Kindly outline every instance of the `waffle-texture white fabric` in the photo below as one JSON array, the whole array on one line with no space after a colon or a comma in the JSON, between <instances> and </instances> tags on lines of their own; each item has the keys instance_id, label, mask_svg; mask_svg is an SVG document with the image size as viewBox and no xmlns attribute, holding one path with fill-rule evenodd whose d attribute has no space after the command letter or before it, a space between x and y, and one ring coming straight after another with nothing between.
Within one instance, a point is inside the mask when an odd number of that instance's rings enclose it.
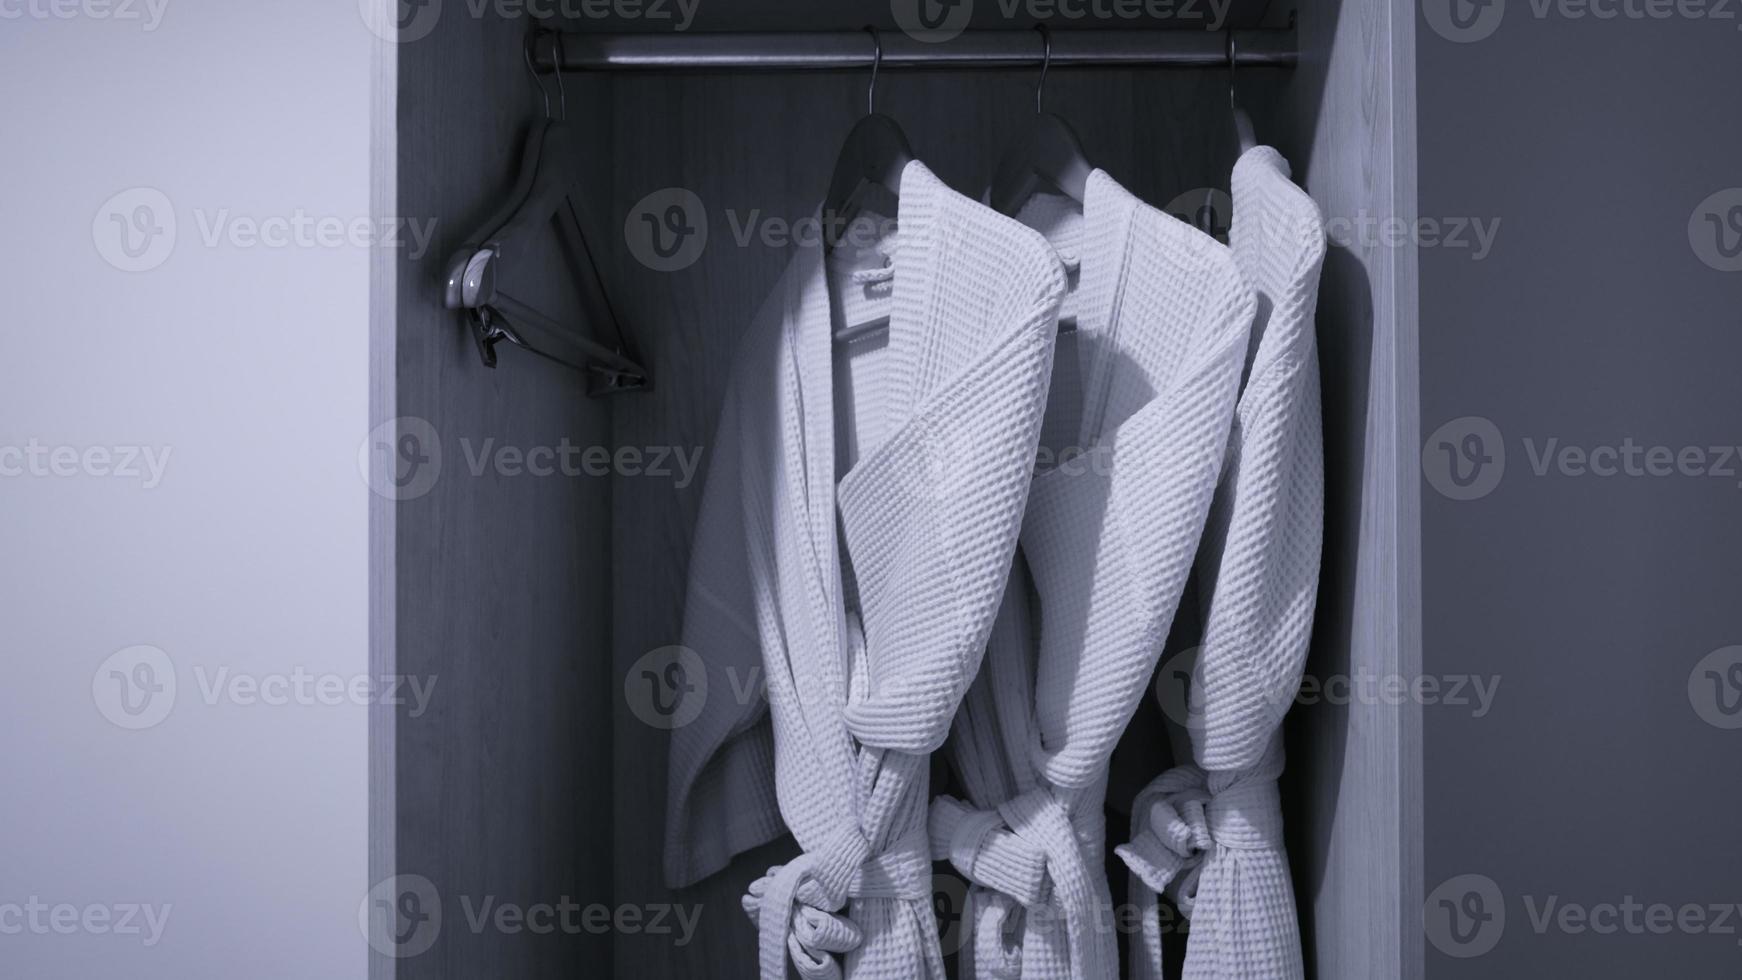
<instances>
[{"instance_id":1,"label":"waffle-texture white fabric","mask_svg":"<svg viewBox=\"0 0 1742 980\"><path fill-rule=\"evenodd\" d=\"M1308 646L1319 574L1323 516L1323 470L1318 371L1313 319L1326 239L1315 202L1289 179L1288 163L1274 149L1260 146L1243 154L1233 170L1231 244L1240 268L1260 297L1253 354L1238 407L1225 470L1197 563L1204 627L1190 686L1188 725L1195 763L1167 771L1140 793L1133 808L1132 842L1115 849L1132 871L1132 898L1141 908L1141 943L1133 942L1132 978L1161 980L1162 938L1156 895L1164 890L1191 919L1184 974L1190 980L1292 980L1303 976L1297 918L1283 845L1277 779L1284 765L1280 726L1299 684Z\"/></svg>"},{"instance_id":2,"label":"waffle-texture white fabric","mask_svg":"<svg viewBox=\"0 0 1742 980\"><path fill-rule=\"evenodd\" d=\"M1154 670L1186 581L1224 458L1256 301L1226 247L1186 224L1141 202L1099 170L1088 181L1080 225L1036 215L1063 253L1079 258L1075 332L1060 339L1059 371L1075 370L1078 378L1055 378L1046 432L1070 443L1043 446L1043 457L1058 463L1037 475L1023 523L1020 557L998 614L985 663L957 717L949 750L968 799L938 797L932 805L930 830L933 858L948 859L969 882L963 976L1033 980L1116 980L1119 969L1114 917L1105 871L1103 799L1109 759Z\"/></svg>"},{"instance_id":3,"label":"waffle-texture white fabric","mask_svg":"<svg viewBox=\"0 0 1742 980\"><path fill-rule=\"evenodd\" d=\"M665 870L674 884L695 880L786 823L805 853L754 883L744 903L759 929L759 970L764 980L783 980L789 957L801 976L877 980L943 979L926 832L930 753L939 748L980 662L1016 548L1045 401L1064 274L1043 236L950 190L918 161L903 171L883 384L851 405L859 454L837 480L837 398L828 278L820 247L800 253L739 351L713 454L692 564L684 640L706 662L709 695L697 720L673 732ZM766 701L733 698L732 676L766 676ZM765 789L773 780L778 816Z\"/></svg>"}]
</instances>

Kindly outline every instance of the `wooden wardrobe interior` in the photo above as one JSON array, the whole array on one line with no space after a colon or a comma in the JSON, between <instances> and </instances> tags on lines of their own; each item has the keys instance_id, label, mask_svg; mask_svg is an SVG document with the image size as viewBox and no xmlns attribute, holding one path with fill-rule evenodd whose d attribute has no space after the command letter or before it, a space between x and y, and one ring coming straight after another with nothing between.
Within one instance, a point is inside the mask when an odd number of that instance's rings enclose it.
<instances>
[{"instance_id":1,"label":"wooden wardrobe interior","mask_svg":"<svg viewBox=\"0 0 1742 980\"><path fill-rule=\"evenodd\" d=\"M686 563L702 487L668 478L512 478L442 479L427 496L382 506L378 670L439 677L444 694L416 719L400 714L374 734L375 870L428 876L445 893L506 901L702 905L693 941L643 933L508 935L451 921L427 954L375 963L377 978L754 977L755 935L737 903L746 883L794 851L790 840L741 857L727 872L675 895L660 882L667 734L636 720L623 698L625 672L646 651L679 642ZM438 288L445 257L508 190L525 128L541 110L521 56L532 22L451 4L429 35L391 48L376 86L395 100L394 162L378 193L389 214L437 218L437 245L421 256L396 253L377 284L390 318L375 338L387 415L429 419L450 447L468 445L708 446L735 342L788 260L785 249L735 242L731 216L806 217L822 195L841 139L863 111L868 72L683 75L564 73L569 122L585 136L583 218L619 320L654 379L653 390L590 400L581 374L510 349L490 371ZM1415 437L1414 266L1407 250L1334 242L1325 265L1318 322L1328 470L1325 559L1311 673L1410 673L1419 649L1406 548L1413 547L1415 494L1398 448ZM1405 844L1419 823L1419 789L1412 786L1418 724L1407 708L1317 705L1291 714L1284 808L1309 973L1330 980L1419 976L1419 859ZM1231 27L1297 26L1301 60L1296 70L1242 69L1238 86L1261 141L1279 147L1327 215L1411 215L1413 206L1413 6L1384 0L1233 2ZM1236 152L1225 69L1079 70L1054 68L1046 83L1046 107L1074 124L1093 162L1158 206L1193 188L1226 187ZM1009 139L1034 111L1035 70L883 73L876 107L900 122L919 157L955 189L977 194ZM623 222L636 200L666 186L689 188L707 205L711 239L700 262L670 274L643 267L624 247ZM803 5L727 0L700 6L693 30L894 29L887 3L858 0ZM589 20L543 24L562 30L670 30L669 23ZM524 297L556 310L571 300L553 249L548 294Z\"/></svg>"}]
</instances>

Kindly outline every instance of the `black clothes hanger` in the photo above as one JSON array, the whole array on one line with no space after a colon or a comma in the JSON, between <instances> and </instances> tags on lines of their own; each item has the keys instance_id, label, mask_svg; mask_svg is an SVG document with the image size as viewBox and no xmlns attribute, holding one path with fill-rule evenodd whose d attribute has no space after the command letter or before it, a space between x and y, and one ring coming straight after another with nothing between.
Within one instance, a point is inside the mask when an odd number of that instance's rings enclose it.
<instances>
[{"instance_id":1,"label":"black clothes hanger","mask_svg":"<svg viewBox=\"0 0 1742 980\"><path fill-rule=\"evenodd\" d=\"M576 204L575 139L566 121L566 91L562 90L560 46L556 60L563 118L552 119L548 95L533 67L529 46L525 54L528 69L544 101L545 117L533 125L523 145L520 169L510 194L489 219L449 260L444 302L449 308L466 310L482 363L493 368L497 364L496 344L503 340L546 358L590 372L593 382L588 389L595 394L647 387L648 375L629 353L583 231ZM571 253L568 265L592 318L603 320L612 332L615 349L591 339L586 332L561 322L505 292L498 283L507 256L525 254L533 237L543 233L554 218L565 225L582 262Z\"/></svg>"},{"instance_id":2,"label":"black clothes hanger","mask_svg":"<svg viewBox=\"0 0 1742 980\"><path fill-rule=\"evenodd\" d=\"M1230 29L1227 33L1227 58L1229 74L1229 100L1233 123L1237 138L1239 152L1243 154L1257 145L1252 119L1239 102L1236 85L1237 50L1234 31Z\"/></svg>"},{"instance_id":3,"label":"black clothes hanger","mask_svg":"<svg viewBox=\"0 0 1742 980\"><path fill-rule=\"evenodd\" d=\"M910 144L898 124L888 116L876 112L875 101L877 75L882 56L881 41L874 27L866 27L873 40L873 58L866 113L848 134L838 155L823 206L822 220L828 232L824 249L829 252L879 188L893 198L899 198L901 177L906 165L914 159Z\"/></svg>"},{"instance_id":4,"label":"black clothes hanger","mask_svg":"<svg viewBox=\"0 0 1742 980\"><path fill-rule=\"evenodd\" d=\"M1044 111L1043 101L1045 80L1051 57L1050 33L1045 25L1038 25L1044 47L1041 73L1036 92L1036 115L1029 127L1014 141L1001 159L990 188L989 201L992 208L1013 217L1036 192L1047 189L1061 192L1081 205L1085 197L1087 181L1092 170L1075 132L1061 117Z\"/></svg>"}]
</instances>

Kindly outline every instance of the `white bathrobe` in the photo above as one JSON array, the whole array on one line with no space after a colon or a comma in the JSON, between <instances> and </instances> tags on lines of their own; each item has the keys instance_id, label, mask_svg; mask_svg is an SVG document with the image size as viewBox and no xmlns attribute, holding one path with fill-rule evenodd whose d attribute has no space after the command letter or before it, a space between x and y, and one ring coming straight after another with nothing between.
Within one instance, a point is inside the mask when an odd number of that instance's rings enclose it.
<instances>
[{"instance_id":1,"label":"white bathrobe","mask_svg":"<svg viewBox=\"0 0 1742 980\"><path fill-rule=\"evenodd\" d=\"M839 380L831 324L830 268L815 245L799 253L740 348L716 439L692 560L683 639L706 666L706 701L697 720L672 732L666 876L678 885L714 872L739 851L776 836L782 816L805 853L755 883L744 904L759 925L759 969L764 980L784 979L789 955L802 976L901 980L943 977L927 845L928 755L943 743L960 700L978 667L1017 544L1049 381L1057 311L1066 283L1058 260L1041 235L953 192L917 161L902 174L887 344L850 386ZM738 696L757 677L766 677L766 699Z\"/></svg>"},{"instance_id":2,"label":"white bathrobe","mask_svg":"<svg viewBox=\"0 0 1742 980\"><path fill-rule=\"evenodd\" d=\"M1242 155L1233 172L1231 243L1236 259L1260 298L1254 350L1236 415L1228 462L1197 563L1204 628L1190 687L1188 727L1196 763L1165 772L1139 795L1133 809L1133 841L1116 849L1132 872L1132 895L1141 908L1141 942L1133 942L1132 978L1160 980L1163 939L1155 893L1165 890L1191 919L1184 975L1189 980L1290 980L1303 976L1298 926L1283 843L1277 780L1283 766L1280 723L1299 685L1310 636L1319 570L1323 514L1323 471L1318 372L1313 320L1326 236L1317 206L1289 177L1288 165L1274 149L1260 146Z\"/></svg>"},{"instance_id":3,"label":"white bathrobe","mask_svg":"<svg viewBox=\"0 0 1742 980\"><path fill-rule=\"evenodd\" d=\"M1119 975L1115 925L1105 870L1103 800L1110 756L1148 684L1187 579L1223 461L1255 303L1227 248L1194 228L1137 200L1102 171L1088 181L1080 221L1025 210L1024 217L1046 227L1068 263L1080 263L1079 284L1064 306L1077 328L1059 341L1042 463L1062 460L1036 477L1022 531L1021 554L994 629L987 659L958 716L950 749L969 799L937 798L930 814L933 856L948 859L970 881L964 977L1036 980L1114 980Z\"/></svg>"}]
</instances>

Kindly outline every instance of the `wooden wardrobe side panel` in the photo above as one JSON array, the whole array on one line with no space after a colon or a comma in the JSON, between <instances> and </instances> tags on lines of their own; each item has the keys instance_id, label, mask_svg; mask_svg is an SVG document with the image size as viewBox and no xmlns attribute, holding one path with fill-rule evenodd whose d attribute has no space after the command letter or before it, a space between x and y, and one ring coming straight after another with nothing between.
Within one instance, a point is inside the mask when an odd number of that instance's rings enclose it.
<instances>
[{"instance_id":1,"label":"wooden wardrobe side panel","mask_svg":"<svg viewBox=\"0 0 1742 980\"><path fill-rule=\"evenodd\" d=\"M686 486L669 477L619 475L613 501L615 676L620 686L644 653L679 642L690 544L733 350L792 253L764 237L810 215L821 198L841 140L864 111L867 74L852 73L666 77L626 76L614 80L614 236L613 299L655 375L656 390L617 402L615 434L617 445L701 453L702 468ZM661 884L668 734L639 719L619 695L614 728L615 900L636 907L675 902L700 907L699 927L691 941L643 932L616 936L616 975L625 978L703 976L719 980L755 976L755 932L738 905L747 883L796 850L790 838L737 859L728 870L675 894ZM1090 158L1144 199L1160 205L1187 191L1226 187L1233 157L1224 72L1054 72L1047 81L1046 104L1078 128ZM885 73L879 81L877 107L901 123L919 157L957 190L977 195L1005 146L1033 114L1035 72ZM620 226L645 196L673 186L694 192L707 215L708 243L696 263L671 273L650 269L627 252Z\"/></svg>"},{"instance_id":2,"label":"wooden wardrobe side panel","mask_svg":"<svg viewBox=\"0 0 1742 980\"><path fill-rule=\"evenodd\" d=\"M1325 261L1317 319L1327 473L1324 565L1308 676L1322 683L1336 679L1415 677L1420 674L1420 630L1416 261L1412 248L1391 243L1361 223L1415 215L1414 6L1402 0L1345 0L1298 4L1301 62L1280 105L1279 131L1294 131L1287 153L1298 179L1320 205L1332 240ZM1309 975L1332 980L1418 979L1422 972L1420 708L1351 697L1350 703L1298 705L1288 721L1287 828Z\"/></svg>"},{"instance_id":3,"label":"wooden wardrobe side panel","mask_svg":"<svg viewBox=\"0 0 1742 980\"><path fill-rule=\"evenodd\" d=\"M374 677L398 674L397 503L389 496L374 492L369 499L369 670ZM369 706L368 761L369 881L371 885L396 876L398 811L397 707L377 701ZM398 297L399 254L378 241L370 252L369 419L372 430L397 417ZM377 37L371 60L371 213L378 222L398 211L398 44ZM391 950L369 947L368 980L394 980L398 963ZM385 486L397 470L389 456L370 454L367 481L371 487ZM384 20L395 0L370 0L364 14Z\"/></svg>"},{"instance_id":4,"label":"wooden wardrobe side panel","mask_svg":"<svg viewBox=\"0 0 1742 980\"><path fill-rule=\"evenodd\" d=\"M610 440L610 403L587 398L582 375L503 345L496 370L484 367L459 314L441 305L445 260L506 195L518 169L521 143L542 105L522 62L522 43L534 23L526 18L475 17L452 3L429 34L398 45L398 216L435 224L434 241L423 255L403 248L397 264L397 411L407 432L426 422L440 449L439 474L427 492L409 493L396 504L397 672L435 686L424 711L405 704L397 715L397 874L429 878L439 897L444 922L433 947L396 960L399 980L592 977L610 959L610 937L572 925L544 935L493 917L503 907L610 904L610 532L610 479L581 473L535 474L514 459L541 447L606 446ZM502 286L554 313L577 312L553 232L547 250L513 257ZM597 153L580 164L603 169L610 129L608 102L568 79L570 117Z\"/></svg>"}]
</instances>

